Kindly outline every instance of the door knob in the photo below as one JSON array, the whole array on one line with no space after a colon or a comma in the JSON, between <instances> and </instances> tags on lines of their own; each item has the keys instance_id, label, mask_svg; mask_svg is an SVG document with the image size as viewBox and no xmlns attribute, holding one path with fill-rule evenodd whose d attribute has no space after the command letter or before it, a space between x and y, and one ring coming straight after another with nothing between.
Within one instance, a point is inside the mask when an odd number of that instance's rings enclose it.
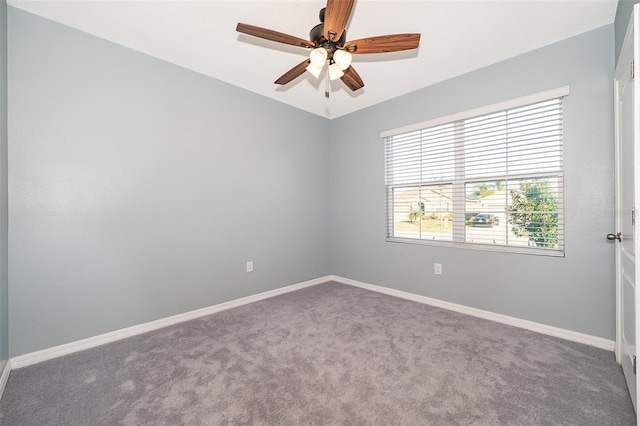
<instances>
[{"instance_id":1,"label":"door knob","mask_svg":"<svg viewBox=\"0 0 640 426\"><path fill-rule=\"evenodd\" d=\"M606 238L611 241L612 241L616 240L621 241L621 233L619 232L615 234L611 233L607 234Z\"/></svg>"}]
</instances>

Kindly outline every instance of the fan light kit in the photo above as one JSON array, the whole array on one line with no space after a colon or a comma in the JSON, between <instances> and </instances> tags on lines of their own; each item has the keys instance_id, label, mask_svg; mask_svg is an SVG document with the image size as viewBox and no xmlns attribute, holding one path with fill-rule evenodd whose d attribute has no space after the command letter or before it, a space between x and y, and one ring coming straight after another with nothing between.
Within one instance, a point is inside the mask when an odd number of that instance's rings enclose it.
<instances>
[{"instance_id":1,"label":"fan light kit","mask_svg":"<svg viewBox=\"0 0 640 426\"><path fill-rule=\"evenodd\" d=\"M354 54L364 54L394 52L415 49L419 46L420 34L416 33L387 35L365 38L347 42L345 28L356 0L328 0L326 7L320 10L320 24L316 25L310 32L310 41L271 30L242 23L238 23L236 30L242 33L269 40L310 49L309 58L292 68L275 81L275 84L285 85L307 71L315 77L319 78L328 62L326 74L327 78L327 87L324 95L329 98L329 80L341 79L350 90L355 91L364 87L364 83L351 64Z\"/></svg>"}]
</instances>

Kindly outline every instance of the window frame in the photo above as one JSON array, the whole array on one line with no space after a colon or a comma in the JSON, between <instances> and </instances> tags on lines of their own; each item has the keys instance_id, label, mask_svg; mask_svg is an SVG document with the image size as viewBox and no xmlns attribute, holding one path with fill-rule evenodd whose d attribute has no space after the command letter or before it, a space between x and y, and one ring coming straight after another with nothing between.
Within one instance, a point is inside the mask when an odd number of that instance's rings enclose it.
<instances>
[{"instance_id":1,"label":"window frame","mask_svg":"<svg viewBox=\"0 0 640 426\"><path fill-rule=\"evenodd\" d=\"M562 216L562 227L558 233L558 248L525 247L516 245L499 245L485 244L465 241L465 187L468 183L477 182L477 178L462 176L458 175L458 166L455 167L455 177L437 182L442 185L451 185L453 197L453 224L451 236L451 240L429 240L394 236L393 202L389 200L389 190L401 187L428 187L434 183L423 179L419 184L388 184L387 175L389 166L386 149L386 138L405 134L444 125L456 125L461 122L478 117L565 97L570 94L570 86L563 86L558 88L489 105L401 127L380 132L380 136L385 142L385 235L385 241L390 242L461 248L476 250L493 251L560 257L565 257L564 198L564 133L561 137L560 156L562 165L558 173L527 173L506 175L507 179L512 181L539 177L552 176L559 181L559 188L557 212ZM562 101L562 123L565 123L564 103ZM492 181L492 177L487 177L486 182Z\"/></svg>"}]
</instances>

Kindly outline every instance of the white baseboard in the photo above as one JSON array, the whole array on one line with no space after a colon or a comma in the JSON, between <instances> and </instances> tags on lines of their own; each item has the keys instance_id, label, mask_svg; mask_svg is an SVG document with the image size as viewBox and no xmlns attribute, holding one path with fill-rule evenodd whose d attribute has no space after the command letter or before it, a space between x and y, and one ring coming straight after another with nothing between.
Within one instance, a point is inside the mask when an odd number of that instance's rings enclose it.
<instances>
[{"instance_id":1,"label":"white baseboard","mask_svg":"<svg viewBox=\"0 0 640 426\"><path fill-rule=\"evenodd\" d=\"M512 326L571 341L588 345L607 350L613 351L615 346L615 342L610 340L556 327L551 326L479 309L444 301L389 288L366 283L350 279L337 276L330 276L330 279L337 282L358 287L376 292L409 300L477 317Z\"/></svg>"},{"instance_id":2,"label":"white baseboard","mask_svg":"<svg viewBox=\"0 0 640 426\"><path fill-rule=\"evenodd\" d=\"M9 359L6 363L4 368L0 376L0 399L1 399L4 391L7 384L10 373L12 369L11 360Z\"/></svg>"},{"instance_id":3,"label":"white baseboard","mask_svg":"<svg viewBox=\"0 0 640 426\"><path fill-rule=\"evenodd\" d=\"M88 349L137 335L233 308L330 281L334 281L380 293L405 299L489 320L572 341L608 350L614 351L615 342L606 339L504 315L406 292L332 275L299 283L188 312L99 335L22 355L11 358L7 363L0 379L0 395L11 370L28 366L83 350Z\"/></svg>"},{"instance_id":4,"label":"white baseboard","mask_svg":"<svg viewBox=\"0 0 640 426\"><path fill-rule=\"evenodd\" d=\"M212 314L294 291L326 282L332 279L327 276L252 295L184 313L106 333L88 338L29 353L11 358L11 369L17 369L83 350L89 349L119 340L198 318Z\"/></svg>"}]
</instances>

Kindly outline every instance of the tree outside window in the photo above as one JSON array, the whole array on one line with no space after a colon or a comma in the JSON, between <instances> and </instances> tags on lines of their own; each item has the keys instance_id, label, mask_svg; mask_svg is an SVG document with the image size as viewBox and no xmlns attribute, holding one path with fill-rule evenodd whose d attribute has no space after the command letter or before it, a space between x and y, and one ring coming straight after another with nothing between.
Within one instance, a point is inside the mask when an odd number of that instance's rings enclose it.
<instances>
[{"instance_id":1,"label":"tree outside window","mask_svg":"<svg viewBox=\"0 0 640 426\"><path fill-rule=\"evenodd\" d=\"M543 180L521 181L519 190L511 190L512 203L509 208L509 222L514 235L520 237L526 237L538 247L553 248L558 246L558 199L555 191L547 181Z\"/></svg>"}]
</instances>

